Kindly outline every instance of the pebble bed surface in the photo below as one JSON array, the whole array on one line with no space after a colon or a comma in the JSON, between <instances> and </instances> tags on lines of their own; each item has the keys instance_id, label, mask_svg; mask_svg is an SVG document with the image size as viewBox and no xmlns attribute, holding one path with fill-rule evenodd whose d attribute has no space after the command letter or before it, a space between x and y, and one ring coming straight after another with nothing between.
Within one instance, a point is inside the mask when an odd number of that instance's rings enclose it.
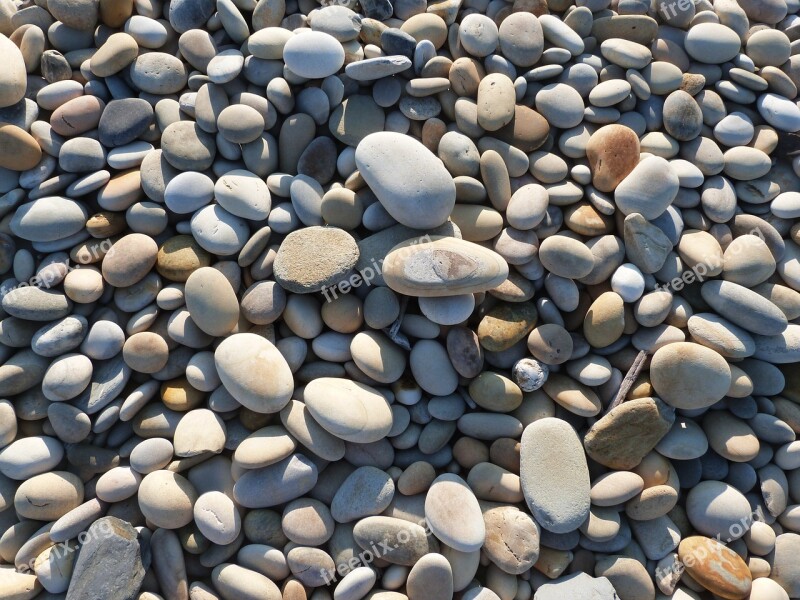
<instances>
[{"instance_id":1,"label":"pebble bed surface","mask_svg":"<svg viewBox=\"0 0 800 600\"><path fill-rule=\"evenodd\" d=\"M800 590L800 0L26 0L0 0L0 600L798 600Z\"/></svg>"}]
</instances>

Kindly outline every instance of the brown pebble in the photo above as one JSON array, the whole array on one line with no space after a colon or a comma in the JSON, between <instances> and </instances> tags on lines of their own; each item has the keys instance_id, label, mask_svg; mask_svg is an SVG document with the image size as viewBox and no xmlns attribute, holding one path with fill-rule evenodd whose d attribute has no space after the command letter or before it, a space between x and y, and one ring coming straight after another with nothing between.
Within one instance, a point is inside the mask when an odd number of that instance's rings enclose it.
<instances>
[{"instance_id":1,"label":"brown pebble","mask_svg":"<svg viewBox=\"0 0 800 600\"><path fill-rule=\"evenodd\" d=\"M0 167L15 171L23 171L34 168L42 158L42 150L34 138L24 130L14 125L4 123L0 128L0 147L2 151L0 155Z\"/></svg>"}]
</instances>

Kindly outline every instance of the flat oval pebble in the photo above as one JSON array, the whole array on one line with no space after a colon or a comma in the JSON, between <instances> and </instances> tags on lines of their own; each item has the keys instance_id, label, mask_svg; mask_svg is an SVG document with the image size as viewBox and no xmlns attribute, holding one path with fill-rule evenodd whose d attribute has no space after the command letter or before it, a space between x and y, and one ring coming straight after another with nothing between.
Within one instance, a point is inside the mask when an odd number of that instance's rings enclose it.
<instances>
[{"instance_id":1,"label":"flat oval pebble","mask_svg":"<svg viewBox=\"0 0 800 600\"><path fill-rule=\"evenodd\" d=\"M388 404L383 396L369 386L345 379L323 377L315 380L306 386L304 394L305 402L311 414L324 428L335 436L354 443L371 443L383 438L392 427L392 414ZM347 399L348 411L342 411L341 402Z\"/></svg>"},{"instance_id":2,"label":"flat oval pebble","mask_svg":"<svg viewBox=\"0 0 800 600\"><path fill-rule=\"evenodd\" d=\"M657 350L652 359L650 368L651 380L656 391L663 400L675 408L695 409L710 406L725 396L731 384L731 370L724 358L712 349L685 341L667 345Z\"/></svg>"},{"instance_id":3,"label":"flat oval pebble","mask_svg":"<svg viewBox=\"0 0 800 600\"><path fill-rule=\"evenodd\" d=\"M419 142L401 134L386 132L372 134L361 140L356 149L355 161L361 175L387 211L401 224L418 229L433 228L444 223L454 206L456 195L455 184L441 161ZM412 181L416 182L414 186L408 185Z\"/></svg>"},{"instance_id":4,"label":"flat oval pebble","mask_svg":"<svg viewBox=\"0 0 800 600\"><path fill-rule=\"evenodd\" d=\"M285 359L274 345L265 338L251 333L241 333L230 336L216 348L214 355L216 368L223 385L240 403L257 412L264 413L272 413L280 411L290 400L294 383L293 376Z\"/></svg>"},{"instance_id":5,"label":"flat oval pebble","mask_svg":"<svg viewBox=\"0 0 800 600\"><path fill-rule=\"evenodd\" d=\"M201 267L193 272L185 282L185 302L192 319L199 328L210 335L220 336L231 332L236 325L239 318L239 308L236 293L231 286L227 278L218 270L211 267Z\"/></svg>"},{"instance_id":6,"label":"flat oval pebble","mask_svg":"<svg viewBox=\"0 0 800 600\"><path fill-rule=\"evenodd\" d=\"M383 264L383 276L390 288L398 292L413 296L430 297L452 296L488 290L502 283L508 275L508 266L499 255L476 244L453 238L430 236L425 240L412 239L394 247L387 256Z\"/></svg>"},{"instance_id":7,"label":"flat oval pebble","mask_svg":"<svg viewBox=\"0 0 800 600\"><path fill-rule=\"evenodd\" d=\"M288 68L299 76L311 79L321 79L337 72L343 65L345 58L345 52L340 43L331 35L317 31L313 31L299 35L295 35L286 42L283 49L283 58Z\"/></svg>"},{"instance_id":8,"label":"flat oval pebble","mask_svg":"<svg viewBox=\"0 0 800 600\"><path fill-rule=\"evenodd\" d=\"M555 533L566 533L576 529L588 518L589 510L590 481L584 452L576 432L565 422L551 417L537 421L526 427L522 437L520 472L525 499L535 519L546 529Z\"/></svg>"},{"instance_id":9,"label":"flat oval pebble","mask_svg":"<svg viewBox=\"0 0 800 600\"><path fill-rule=\"evenodd\" d=\"M478 502L468 485L460 478L454 475L446 474L435 479L428 491L425 502L425 519L435 536L447 545L461 552L471 552L480 549L484 542L486 533Z\"/></svg>"}]
</instances>

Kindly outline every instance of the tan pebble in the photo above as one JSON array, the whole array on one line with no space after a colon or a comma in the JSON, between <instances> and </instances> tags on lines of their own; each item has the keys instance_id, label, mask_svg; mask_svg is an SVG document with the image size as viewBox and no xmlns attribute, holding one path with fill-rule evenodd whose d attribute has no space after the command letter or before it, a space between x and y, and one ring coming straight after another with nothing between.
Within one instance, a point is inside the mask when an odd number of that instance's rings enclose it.
<instances>
[{"instance_id":1,"label":"tan pebble","mask_svg":"<svg viewBox=\"0 0 800 600\"><path fill-rule=\"evenodd\" d=\"M564 375L556 373L551 373L543 388L549 397L567 410L580 416L589 417L599 414L602 407L600 400L594 391L589 387Z\"/></svg>"},{"instance_id":2,"label":"tan pebble","mask_svg":"<svg viewBox=\"0 0 800 600\"><path fill-rule=\"evenodd\" d=\"M512 381L497 373L486 371L480 375L469 384L469 395L481 408L498 412L511 412L522 403L523 395L519 387Z\"/></svg>"},{"instance_id":3,"label":"tan pebble","mask_svg":"<svg viewBox=\"0 0 800 600\"><path fill-rule=\"evenodd\" d=\"M481 205L461 204L456 204L451 214L451 219L458 227L462 234L462 239L474 242L480 242L490 240L499 234L503 228L503 216L495 210Z\"/></svg>"},{"instance_id":4,"label":"tan pebble","mask_svg":"<svg viewBox=\"0 0 800 600\"><path fill-rule=\"evenodd\" d=\"M207 454L217 454L221 452L226 440L226 428L222 419L209 409L194 409L183 415L177 426L173 440L175 455L182 458L192 457Z\"/></svg>"},{"instance_id":5,"label":"tan pebble","mask_svg":"<svg viewBox=\"0 0 800 600\"><path fill-rule=\"evenodd\" d=\"M193 518L193 507L197 497L197 493L193 485L183 476L166 470L159 470L146 475L141 482L138 493L139 506L146 518L155 525L167 529L177 529L191 522Z\"/></svg>"},{"instance_id":6,"label":"tan pebble","mask_svg":"<svg viewBox=\"0 0 800 600\"><path fill-rule=\"evenodd\" d=\"M479 463L489 461L489 448L481 441L473 438L463 437L457 440L453 447L453 455L457 462L465 469L469 469Z\"/></svg>"},{"instance_id":7,"label":"tan pebble","mask_svg":"<svg viewBox=\"0 0 800 600\"><path fill-rule=\"evenodd\" d=\"M483 517L487 534L486 544L483 549L489 559L506 573L513 575L519 575L530 569L539 560L540 552L540 536L541 532L538 524L526 513L512 506L501 506L483 511Z\"/></svg>"},{"instance_id":8,"label":"tan pebble","mask_svg":"<svg viewBox=\"0 0 800 600\"><path fill-rule=\"evenodd\" d=\"M399 293L414 296L440 297L485 291L505 281L508 275L508 266L505 260L497 254L476 244L455 238L431 236L431 242L423 242L413 239L394 247L387 256L383 264L383 276L390 288ZM442 263L446 264L446 270L441 267Z\"/></svg>"},{"instance_id":9,"label":"tan pebble","mask_svg":"<svg viewBox=\"0 0 800 600\"><path fill-rule=\"evenodd\" d=\"M418 461L408 466L403 472L397 481L397 489L402 494L408 496L424 493L430 486L433 481L436 477L436 471L429 463L422 461Z\"/></svg>"},{"instance_id":10,"label":"tan pebble","mask_svg":"<svg viewBox=\"0 0 800 600\"><path fill-rule=\"evenodd\" d=\"M725 396L731 386L731 372L728 364L722 356L710 348L689 342L678 342L661 347L652 357L650 369L650 377L657 393L667 403L677 408L692 409L704 408L710 406Z\"/></svg>"},{"instance_id":11,"label":"tan pebble","mask_svg":"<svg viewBox=\"0 0 800 600\"><path fill-rule=\"evenodd\" d=\"M321 310L321 316L324 323L333 330L343 334L352 333L358 331L361 327L364 320L364 307L362 302L358 297L353 294L346 294L323 304ZM386 288L375 288L377 289L392 292ZM380 327L375 327L375 329L380 329Z\"/></svg>"},{"instance_id":12,"label":"tan pebble","mask_svg":"<svg viewBox=\"0 0 800 600\"><path fill-rule=\"evenodd\" d=\"M487 131L493 132L503 127L513 119L515 110L515 94L514 83L505 75L501 73L493 73L482 79L478 89L477 101L478 105L478 124Z\"/></svg>"},{"instance_id":13,"label":"tan pebble","mask_svg":"<svg viewBox=\"0 0 800 600\"><path fill-rule=\"evenodd\" d=\"M99 77L107 77L119 72L127 66L131 64L138 54L138 45L135 39L127 33L119 32L111 35L100 48L99 47L90 60L90 68L93 74Z\"/></svg>"},{"instance_id":14,"label":"tan pebble","mask_svg":"<svg viewBox=\"0 0 800 600\"><path fill-rule=\"evenodd\" d=\"M631 499L642 491L644 487L644 480L638 474L628 471L612 471L596 479L593 483L590 494L590 498L593 504L597 506L616 506Z\"/></svg>"},{"instance_id":15,"label":"tan pebble","mask_svg":"<svg viewBox=\"0 0 800 600\"><path fill-rule=\"evenodd\" d=\"M643 398L624 402L609 412L592 426L585 436L584 445L588 454L596 461L610 468L627 470L637 466L643 459L669 431L675 418L675 411L658 399L650 398Z\"/></svg>"},{"instance_id":16,"label":"tan pebble","mask_svg":"<svg viewBox=\"0 0 800 600\"><path fill-rule=\"evenodd\" d=\"M20 518L34 519L41 521L55 521L81 504L84 497L84 487L82 481L74 474L64 471L55 471L37 475L27 479L17 488L14 498L14 507L17 514Z\"/></svg>"},{"instance_id":17,"label":"tan pebble","mask_svg":"<svg viewBox=\"0 0 800 600\"><path fill-rule=\"evenodd\" d=\"M405 370L407 362L405 352L381 332L371 331L365 331L357 334L353 337L349 347L354 363L370 378L381 383L392 383L398 380Z\"/></svg>"},{"instance_id":18,"label":"tan pebble","mask_svg":"<svg viewBox=\"0 0 800 600\"><path fill-rule=\"evenodd\" d=\"M485 462L475 465L470 471L466 480L478 499L492 502L511 503L523 502L524 498L521 488L520 476L492 463Z\"/></svg>"},{"instance_id":19,"label":"tan pebble","mask_svg":"<svg viewBox=\"0 0 800 600\"><path fill-rule=\"evenodd\" d=\"M193 237L189 235L181 235L170 239L162 245L158 252L157 259L157 269L160 274L171 281L185 282L192 273L199 268L210 265L212 256L197 244Z\"/></svg>"},{"instance_id":20,"label":"tan pebble","mask_svg":"<svg viewBox=\"0 0 800 600\"><path fill-rule=\"evenodd\" d=\"M538 318L538 314L534 304L530 302L524 303L502 304L489 310L479 324L477 332L481 345L487 350L494 352L504 351L523 339L532 331L536 324Z\"/></svg>"},{"instance_id":21,"label":"tan pebble","mask_svg":"<svg viewBox=\"0 0 800 600\"><path fill-rule=\"evenodd\" d=\"M115 243L104 257L102 265L103 278L111 285L115 287L127 287L139 282L147 275L155 264L158 251L158 247L154 240L147 235L136 233L132 233L122 238Z\"/></svg>"},{"instance_id":22,"label":"tan pebble","mask_svg":"<svg viewBox=\"0 0 800 600\"><path fill-rule=\"evenodd\" d=\"M402 24L401 29L412 36L418 42L424 39L430 40L437 49L441 47L445 42L447 38L447 26L444 20L440 17L434 14L428 13L423 13L411 17Z\"/></svg>"},{"instance_id":23,"label":"tan pebble","mask_svg":"<svg viewBox=\"0 0 800 600\"><path fill-rule=\"evenodd\" d=\"M68 101L57 108L51 115L50 124L54 132L63 136L75 136L93 129L97 127L106 104L99 98L89 95L83 95Z\"/></svg>"},{"instance_id":24,"label":"tan pebble","mask_svg":"<svg viewBox=\"0 0 800 600\"><path fill-rule=\"evenodd\" d=\"M760 441L752 429L746 422L735 417L726 411L710 411L704 418L702 424L711 448L724 458L733 462L747 462L754 459L758 455L760 448Z\"/></svg>"},{"instance_id":25,"label":"tan pebble","mask_svg":"<svg viewBox=\"0 0 800 600\"><path fill-rule=\"evenodd\" d=\"M110 211L103 211L93 215L87 220L86 227L87 231L94 237L98 239L104 239L119 234L127 228L127 225L124 214Z\"/></svg>"},{"instance_id":26,"label":"tan pebble","mask_svg":"<svg viewBox=\"0 0 800 600\"><path fill-rule=\"evenodd\" d=\"M553 324L544 324L531 331L527 342L529 350L534 357L548 365L556 365L563 364L571 358L573 350L573 342L571 337L565 329L559 325Z\"/></svg>"},{"instance_id":27,"label":"tan pebble","mask_svg":"<svg viewBox=\"0 0 800 600\"><path fill-rule=\"evenodd\" d=\"M91 267L85 267L80 269L76 269L68 273L64 280L64 293L72 300L77 303L86 304L96 301L102 296L104 290L103 279L102 275L98 269Z\"/></svg>"},{"instance_id":28,"label":"tan pebble","mask_svg":"<svg viewBox=\"0 0 800 600\"><path fill-rule=\"evenodd\" d=\"M194 408L204 401L206 394L197 390L190 385L184 376L163 383L160 390L161 400L168 409L180 412L184 412Z\"/></svg>"},{"instance_id":29,"label":"tan pebble","mask_svg":"<svg viewBox=\"0 0 800 600\"><path fill-rule=\"evenodd\" d=\"M190 274L185 283L185 296L186 306L195 324L206 333L213 336L223 336L231 332L235 327L239 318L239 304L236 293L229 281L221 271L211 267L201 267Z\"/></svg>"},{"instance_id":30,"label":"tan pebble","mask_svg":"<svg viewBox=\"0 0 800 600\"><path fill-rule=\"evenodd\" d=\"M163 337L155 333L146 331L134 334L127 339L122 349L124 362L133 370L142 373L155 373L166 366L169 356L169 348Z\"/></svg>"}]
</instances>

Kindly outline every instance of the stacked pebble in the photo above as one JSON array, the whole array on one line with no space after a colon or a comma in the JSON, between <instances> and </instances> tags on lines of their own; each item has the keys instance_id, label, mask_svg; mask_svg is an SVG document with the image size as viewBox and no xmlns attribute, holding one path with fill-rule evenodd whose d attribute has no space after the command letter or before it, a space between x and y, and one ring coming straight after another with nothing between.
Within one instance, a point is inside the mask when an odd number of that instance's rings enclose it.
<instances>
[{"instance_id":1,"label":"stacked pebble","mask_svg":"<svg viewBox=\"0 0 800 600\"><path fill-rule=\"evenodd\" d=\"M0 599L137 600L439 600L666 599L786 600L800 597L800 189L800 0L338 0L0 0L0 422Z\"/></svg>"}]
</instances>

